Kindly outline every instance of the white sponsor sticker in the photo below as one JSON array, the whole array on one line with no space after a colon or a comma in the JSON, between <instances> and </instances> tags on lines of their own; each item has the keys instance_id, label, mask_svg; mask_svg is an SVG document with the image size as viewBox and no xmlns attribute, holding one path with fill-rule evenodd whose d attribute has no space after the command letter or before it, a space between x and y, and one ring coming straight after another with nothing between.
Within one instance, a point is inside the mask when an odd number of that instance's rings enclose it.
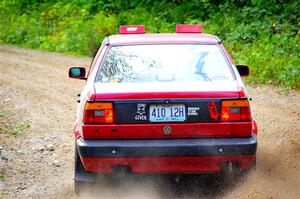
<instances>
[{"instance_id":1,"label":"white sponsor sticker","mask_svg":"<svg viewBox=\"0 0 300 199\"><path fill-rule=\"evenodd\" d=\"M200 110L200 107L188 107L188 115L198 115L198 111Z\"/></svg>"}]
</instances>

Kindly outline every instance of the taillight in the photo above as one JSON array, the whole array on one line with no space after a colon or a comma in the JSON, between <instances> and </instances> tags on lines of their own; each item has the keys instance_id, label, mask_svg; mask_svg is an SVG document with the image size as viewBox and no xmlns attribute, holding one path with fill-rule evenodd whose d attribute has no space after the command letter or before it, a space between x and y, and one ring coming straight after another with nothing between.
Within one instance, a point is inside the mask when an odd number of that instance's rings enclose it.
<instances>
[{"instance_id":1,"label":"taillight","mask_svg":"<svg viewBox=\"0 0 300 199\"><path fill-rule=\"evenodd\" d=\"M83 119L83 123L86 124L110 124L114 122L114 117L113 104L111 103L103 102L87 102L85 107Z\"/></svg>"},{"instance_id":2,"label":"taillight","mask_svg":"<svg viewBox=\"0 0 300 199\"><path fill-rule=\"evenodd\" d=\"M251 119L251 115L249 103L247 99L243 100L224 100L222 101L221 112L221 121L250 121Z\"/></svg>"}]
</instances>

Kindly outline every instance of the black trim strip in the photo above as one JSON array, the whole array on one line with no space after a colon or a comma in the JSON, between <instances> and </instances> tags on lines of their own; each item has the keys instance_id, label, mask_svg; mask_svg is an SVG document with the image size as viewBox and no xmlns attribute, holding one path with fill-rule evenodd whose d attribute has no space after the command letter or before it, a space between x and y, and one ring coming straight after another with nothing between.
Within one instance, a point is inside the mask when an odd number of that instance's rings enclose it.
<instances>
[{"instance_id":1,"label":"black trim strip","mask_svg":"<svg viewBox=\"0 0 300 199\"><path fill-rule=\"evenodd\" d=\"M229 138L207 139L186 139L162 140L164 139L156 140L86 140L78 139L76 143L78 151L81 157L105 157L109 158L124 157L167 157L190 156L228 156L251 155L256 155L257 141L256 135L250 138Z\"/></svg>"}]
</instances>

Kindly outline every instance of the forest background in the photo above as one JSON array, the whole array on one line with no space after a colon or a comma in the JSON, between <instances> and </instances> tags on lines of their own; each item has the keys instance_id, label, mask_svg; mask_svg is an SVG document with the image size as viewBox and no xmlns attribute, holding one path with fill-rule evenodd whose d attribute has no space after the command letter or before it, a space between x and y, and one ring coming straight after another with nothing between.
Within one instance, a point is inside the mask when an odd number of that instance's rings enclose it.
<instances>
[{"instance_id":1,"label":"forest background","mask_svg":"<svg viewBox=\"0 0 300 199\"><path fill-rule=\"evenodd\" d=\"M8 44L17 45L21 47L68 53L76 55L93 56L104 37L113 34L117 34L119 25L138 24L145 24L147 33L158 33L175 32L175 24L202 24L203 32L217 35L225 45L236 63L250 65L251 75L246 81L252 84L269 84L286 88L300 90L300 2L296 0L194 0L162 0L158 1L146 0L51 0L0 0L0 44Z\"/></svg>"}]
</instances>

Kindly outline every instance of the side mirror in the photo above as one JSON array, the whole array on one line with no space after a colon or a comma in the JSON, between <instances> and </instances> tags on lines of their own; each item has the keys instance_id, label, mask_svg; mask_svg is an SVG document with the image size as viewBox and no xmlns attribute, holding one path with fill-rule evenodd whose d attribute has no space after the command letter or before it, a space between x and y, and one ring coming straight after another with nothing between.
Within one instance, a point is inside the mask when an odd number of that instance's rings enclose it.
<instances>
[{"instance_id":1,"label":"side mirror","mask_svg":"<svg viewBox=\"0 0 300 199\"><path fill-rule=\"evenodd\" d=\"M86 76L86 72L84 67L72 67L70 68L69 69L69 78L72 78L85 80L87 79Z\"/></svg>"},{"instance_id":2,"label":"side mirror","mask_svg":"<svg viewBox=\"0 0 300 199\"><path fill-rule=\"evenodd\" d=\"M242 77L245 76L249 76L250 73L249 68L248 66L244 65L236 65L238 71L241 77L242 75Z\"/></svg>"}]
</instances>

